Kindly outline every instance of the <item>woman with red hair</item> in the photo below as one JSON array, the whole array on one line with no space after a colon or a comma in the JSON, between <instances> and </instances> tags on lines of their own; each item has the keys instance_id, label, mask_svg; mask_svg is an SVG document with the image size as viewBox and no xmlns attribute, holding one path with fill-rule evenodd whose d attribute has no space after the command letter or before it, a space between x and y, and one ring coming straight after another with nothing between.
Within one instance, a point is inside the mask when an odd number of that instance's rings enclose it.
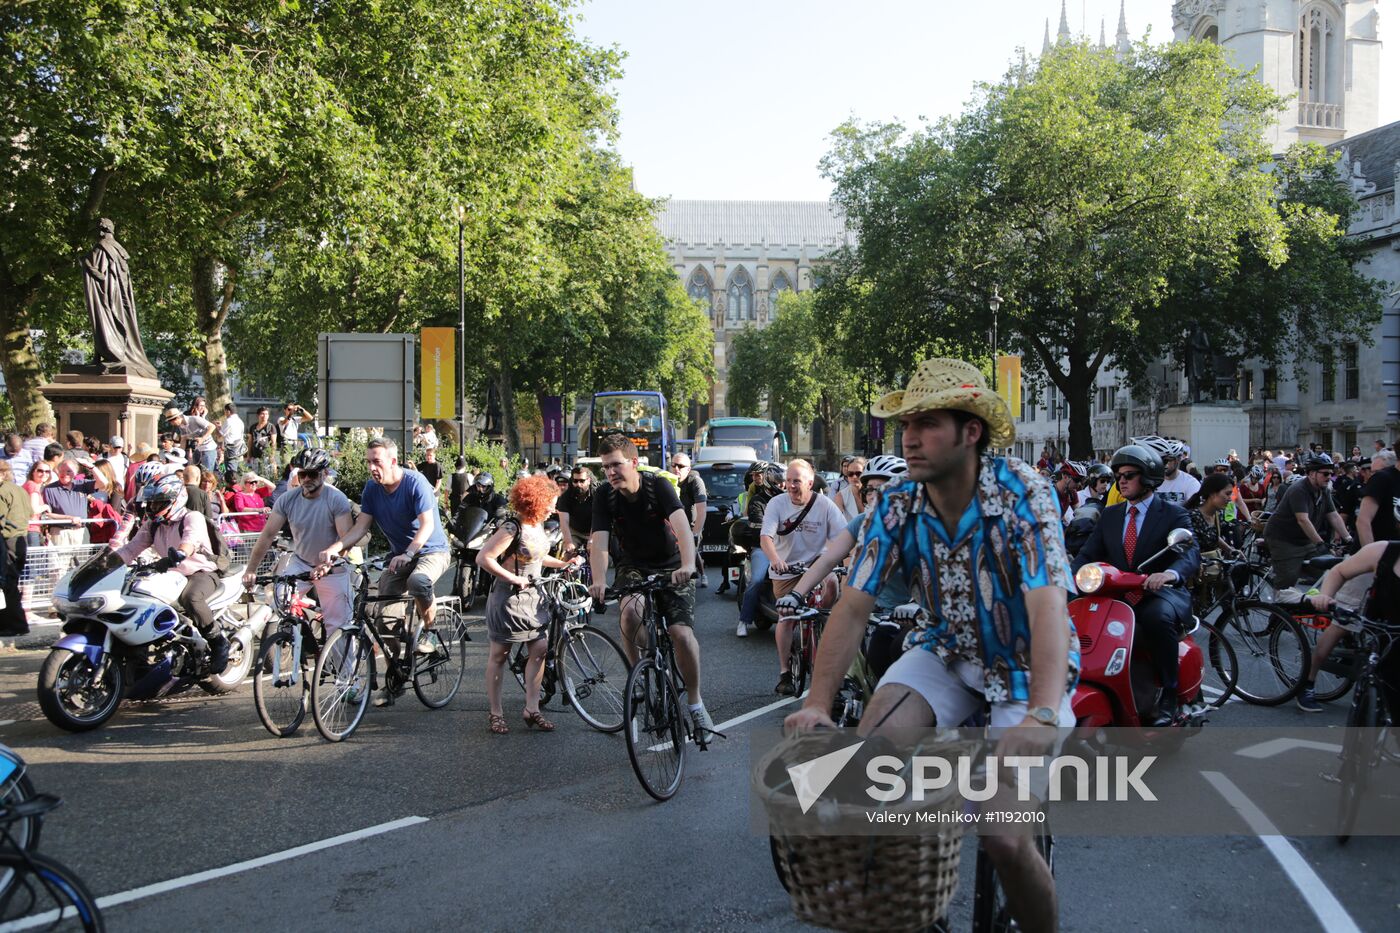
<instances>
[{"instance_id":1,"label":"woman with red hair","mask_svg":"<svg viewBox=\"0 0 1400 933\"><path fill-rule=\"evenodd\" d=\"M563 568L571 564L548 556L549 542L541 523L553 512L560 490L551 478L542 474L521 479L510 489L509 502L512 513L478 553L476 564L500 580L491 590L485 611L490 650L486 671L490 731L496 735L510 732L503 714L501 695L503 674L512 644L529 643L529 653L525 676L525 698L524 721L529 727L551 732L555 726L538 711L546 647L547 614L538 590L529 586L531 578L538 578L542 567Z\"/></svg>"}]
</instances>

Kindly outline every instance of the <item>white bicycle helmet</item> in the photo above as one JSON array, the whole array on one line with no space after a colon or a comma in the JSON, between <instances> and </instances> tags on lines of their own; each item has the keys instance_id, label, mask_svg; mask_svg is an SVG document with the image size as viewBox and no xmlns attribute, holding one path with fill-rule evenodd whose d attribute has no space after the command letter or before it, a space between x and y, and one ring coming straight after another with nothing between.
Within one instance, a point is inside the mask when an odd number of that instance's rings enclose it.
<instances>
[{"instance_id":1,"label":"white bicycle helmet","mask_svg":"<svg viewBox=\"0 0 1400 933\"><path fill-rule=\"evenodd\" d=\"M869 478L884 478L890 481L900 481L906 477L908 470L906 461L900 457L892 455L877 455L867 463L861 475L862 480Z\"/></svg>"},{"instance_id":2,"label":"white bicycle helmet","mask_svg":"<svg viewBox=\"0 0 1400 933\"><path fill-rule=\"evenodd\" d=\"M1186 447L1182 442L1153 435L1131 438L1129 443L1147 447L1156 451L1163 460L1172 459L1181 460L1187 455Z\"/></svg>"}]
</instances>

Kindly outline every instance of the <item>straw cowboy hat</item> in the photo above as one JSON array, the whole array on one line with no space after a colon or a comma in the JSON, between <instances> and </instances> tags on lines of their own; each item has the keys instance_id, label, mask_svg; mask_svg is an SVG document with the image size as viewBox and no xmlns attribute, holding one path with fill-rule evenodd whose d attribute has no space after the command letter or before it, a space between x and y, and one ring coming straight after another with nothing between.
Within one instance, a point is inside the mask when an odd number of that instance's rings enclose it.
<instances>
[{"instance_id":1,"label":"straw cowboy hat","mask_svg":"<svg viewBox=\"0 0 1400 933\"><path fill-rule=\"evenodd\" d=\"M921 362L906 389L886 394L871 408L871 415L882 418L893 418L914 412L942 409L968 412L981 418L988 427L989 447L1003 448L1011 445L1015 438L1015 430L1007 402L988 387L980 371L975 367L961 360L937 358Z\"/></svg>"}]
</instances>

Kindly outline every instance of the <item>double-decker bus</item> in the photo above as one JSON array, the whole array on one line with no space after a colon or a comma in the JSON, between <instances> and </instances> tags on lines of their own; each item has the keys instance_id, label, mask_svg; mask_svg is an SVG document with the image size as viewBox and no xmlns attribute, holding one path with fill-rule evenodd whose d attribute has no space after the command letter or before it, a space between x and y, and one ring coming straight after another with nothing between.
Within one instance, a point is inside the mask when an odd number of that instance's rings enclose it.
<instances>
[{"instance_id":1,"label":"double-decker bus","mask_svg":"<svg viewBox=\"0 0 1400 933\"><path fill-rule=\"evenodd\" d=\"M710 418L697 434L695 445L697 452L708 446L746 446L754 449L760 459L777 463L781 454L786 452L786 441L773 421L753 418L735 417Z\"/></svg>"},{"instance_id":2,"label":"double-decker bus","mask_svg":"<svg viewBox=\"0 0 1400 933\"><path fill-rule=\"evenodd\" d=\"M618 433L630 438L649 464L665 468L674 449L675 436L669 418L666 398L661 392L653 390L626 390L595 393L592 400L589 424L589 442L587 448L591 456L597 456L598 442L608 434Z\"/></svg>"}]
</instances>

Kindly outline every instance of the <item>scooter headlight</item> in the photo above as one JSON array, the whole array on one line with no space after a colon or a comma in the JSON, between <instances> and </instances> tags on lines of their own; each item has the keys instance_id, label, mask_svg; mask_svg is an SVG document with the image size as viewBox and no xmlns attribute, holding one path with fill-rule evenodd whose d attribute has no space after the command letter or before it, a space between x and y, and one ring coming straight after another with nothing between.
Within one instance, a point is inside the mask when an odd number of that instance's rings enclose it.
<instances>
[{"instance_id":1,"label":"scooter headlight","mask_svg":"<svg viewBox=\"0 0 1400 933\"><path fill-rule=\"evenodd\" d=\"M1104 573L1101 567L1091 563L1081 567L1075 574L1075 583L1079 593L1086 594L1098 591L1104 583Z\"/></svg>"}]
</instances>

